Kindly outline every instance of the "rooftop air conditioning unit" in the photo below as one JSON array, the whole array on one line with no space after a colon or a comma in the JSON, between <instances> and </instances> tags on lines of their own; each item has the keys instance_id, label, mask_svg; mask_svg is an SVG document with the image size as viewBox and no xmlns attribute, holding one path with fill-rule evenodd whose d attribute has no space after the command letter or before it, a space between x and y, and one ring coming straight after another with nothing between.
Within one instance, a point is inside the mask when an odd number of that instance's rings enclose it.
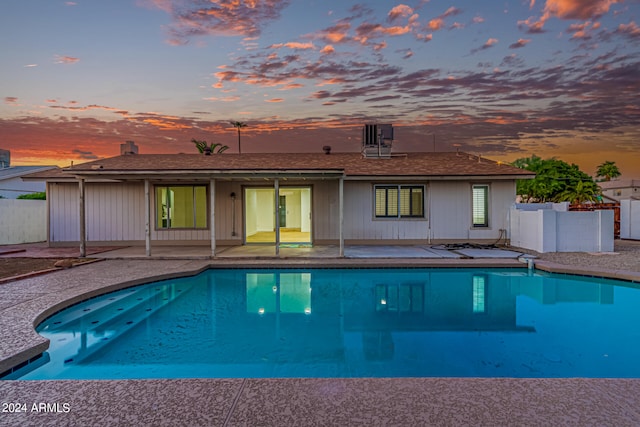
<instances>
[{"instance_id":1,"label":"rooftop air conditioning unit","mask_svg":"<svg viewBox=\"0 0 640 427\"><path fill-rule=\"evenodd\" d=\"M363 128L362 139L362 152L365 157L371 157L386 158L391 157L392 144L394 136L393 125L389 124L365 124Z\"/></svg>"}]
</instances>

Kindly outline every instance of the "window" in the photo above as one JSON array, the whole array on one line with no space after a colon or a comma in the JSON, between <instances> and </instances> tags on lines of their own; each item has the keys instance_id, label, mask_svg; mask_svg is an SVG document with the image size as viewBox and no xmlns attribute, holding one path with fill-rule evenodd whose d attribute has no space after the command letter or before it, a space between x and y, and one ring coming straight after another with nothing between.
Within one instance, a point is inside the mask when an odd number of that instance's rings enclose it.
<instances>
[{"instance_id":1,"label":"window","mask_svg":"<svg viewBox=\"0 0 640 427\"><path fill-rule=\"evenodd\" d=\"M375 186L375 218L406 218L408 217L419 218L424 218L424 186L384 185L379 186Z\"/></svg>"},{"instance_id":2,"label":"window","mask_svg":"<svg viewBox=\"0 0 640 427\"><path fill-rule=\"evenodd\" d=\"M156 220L157 228L162 229L191 228L199 228L203 229L207 228L207 191L206 186L156 186Z\"/></svg>"},{"instance_id":3,"label":"window","mask_svg":"<svg viewBox=\"0 0 640 427\"><path fill-rule=\"evenodd\" d=\"M489 185L474 185L472 189L472 219L473 227L488 227L489 223L488 216L488 201Z\"/></svg>"}]
</instances>

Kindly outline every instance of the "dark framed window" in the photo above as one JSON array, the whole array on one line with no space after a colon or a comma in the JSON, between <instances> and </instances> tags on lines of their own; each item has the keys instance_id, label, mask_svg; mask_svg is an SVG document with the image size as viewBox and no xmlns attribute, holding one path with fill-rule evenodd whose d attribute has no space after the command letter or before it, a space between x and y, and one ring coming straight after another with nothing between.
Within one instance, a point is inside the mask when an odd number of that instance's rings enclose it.
<instances>
[{"instance_id":1,"label":"dark framed window","mask_svg":"<svg viewBox=\"0 0 640 427\"><path fill-rule=\"evenodd\" d=\"M156 226L159 229L207 229L207 187L204 185L181 185L179 186L155 186Z\"/></svg>"},{"instance_id":2,"label":"dark framed window","mask_svg":"<svg viewBox=\"0 0 640 427\"><path fill-rule=\"evenodd\" d=\"M375 218L424 218L424 195L425 191L424 186L418 185L377 185L374 187L375 197Z\"/></svg>"},{"instance_id":3,"label":"dark framed window","mask_svg":"<svg viewBox=\"0 0 640 427\"><path fill-rule=\"evenodd\" d=\"M489 202L488 198L489 196L489 185L473 185L472 190L472 223L473 227L489 227L489 208L488 210Z\"/></svg>"}]
</instances>

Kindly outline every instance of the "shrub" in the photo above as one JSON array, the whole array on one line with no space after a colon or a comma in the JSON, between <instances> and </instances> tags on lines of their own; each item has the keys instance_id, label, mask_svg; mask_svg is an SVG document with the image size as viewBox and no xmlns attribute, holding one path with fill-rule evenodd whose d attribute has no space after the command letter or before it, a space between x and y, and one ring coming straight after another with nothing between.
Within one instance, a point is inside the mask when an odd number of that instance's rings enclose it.
<instances>
[{"instance_id":1,"label":"shrub","mask_svg":"<svg viewBox=\"0 0 640 427\"><path fill-rule=\"evenodd\" d=\"M17 197L17 199L39 200L46 200L46 192L36 192L38 193L23 194Z\"/></svg>"}]
</instances>

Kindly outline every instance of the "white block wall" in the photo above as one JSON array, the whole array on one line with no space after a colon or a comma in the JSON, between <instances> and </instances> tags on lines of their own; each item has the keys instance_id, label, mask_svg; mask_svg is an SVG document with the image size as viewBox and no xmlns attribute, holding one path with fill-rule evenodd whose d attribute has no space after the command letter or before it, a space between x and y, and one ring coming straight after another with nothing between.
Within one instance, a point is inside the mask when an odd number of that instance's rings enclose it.
<instances>
[{"instance_id":1,"label":"white block wall","mask_svg":"<svg viewBox=\"0 0 640 427\"><path fill-rule=\"evenodd\" d=\"M47 218L46 201L42 200L32 200L0 199L0 245L40 242L47 241L47 235L46 230Z\"/></svg>"},{"instance_id":2,"label":"white block wall","mask_svg":"<svg viewBox=\"0 0 640 427\"><path fill-rule=\"evenodd\" d=\"M550 252L612 252L614 248L614 212L610 210L604 210L589 212L564 212L548 209L543 209L535 211L524 211L512 208L510 226L511 246L534 250L541 253Z\"/></svg>"},{"instance_id":3,"label":"white block wall","mask_svg":"<svg viewBox=\"0 0 640 427\"><path fill-rule=\"evenodd\" d=\"M633 239L640 240L640 200L633 200L627 199L625 200L621 200L620 205L620 238L625 239Z\"/></svg>"}]
</instances>

